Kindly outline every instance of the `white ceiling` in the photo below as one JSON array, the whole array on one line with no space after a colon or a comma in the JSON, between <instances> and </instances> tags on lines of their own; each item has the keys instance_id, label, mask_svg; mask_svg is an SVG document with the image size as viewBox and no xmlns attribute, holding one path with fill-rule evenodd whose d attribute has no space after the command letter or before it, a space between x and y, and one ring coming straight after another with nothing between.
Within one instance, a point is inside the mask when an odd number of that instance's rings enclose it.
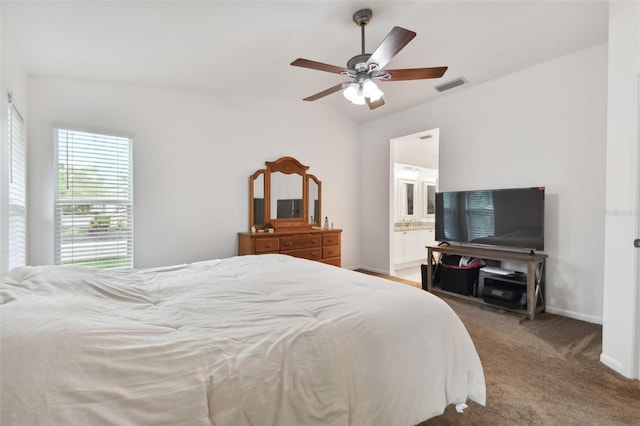
<instances>
[{"instance_id":1,"label":"white ceiling","mask_svg":"<svg viewBox=\"0 0 640 426\"><path fill-rule=\"evenodd\" d=\"M417 36L387 65L387 69L449 66L447 73L439 80L381 82L387 104L371 112L366 106L353 106L338 92L316 101L359 122L370 120L442 95L434 89L435 85L463 76L471 86L607 40L608 8L606 1L347 1L70 1L1 1L3 43L11 43L22 60L27 74L35 76L55 76L206 91L219 95L256 97L299 101L302 108L309 104L301 99L346 80L341 75L290 66L291 61L299 57L344 67L348 59L360 52L360 29L351 21L354 11L367 7L373 9L373 17L366 29L366 51L371 53L395 25L417 32ZM463 85L447 93L464 89Z\"/></svg>"}]
</instances>

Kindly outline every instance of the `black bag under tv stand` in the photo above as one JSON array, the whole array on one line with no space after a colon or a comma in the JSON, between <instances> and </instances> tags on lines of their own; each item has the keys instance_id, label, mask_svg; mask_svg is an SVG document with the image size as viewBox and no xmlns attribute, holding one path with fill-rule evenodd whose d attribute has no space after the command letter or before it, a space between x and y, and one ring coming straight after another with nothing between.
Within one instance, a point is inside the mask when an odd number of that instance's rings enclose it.
<instances>
[{"instance_id":1,"label":"black bag under tv stand","mask_svg":"<svg viewBox=\"0 0 640 426\"><path fill-rule=\"evenodd\" d=\"M533 252L528 253L515 251L492 249L481 247L454 245L428 245L427 250L427 291L461 298L488 307L493 307L497 310L519 313L524 315L523 319L534 320L536 313L544 311L544 267L547 255ZM487 304L482 297L467 296L443 290L433 283L434 259L435 252L445 255L457 255L496 261L505 261L526 264L526 281L527 303L526 309L515 309Z\"/></svg>"}]
</instances>

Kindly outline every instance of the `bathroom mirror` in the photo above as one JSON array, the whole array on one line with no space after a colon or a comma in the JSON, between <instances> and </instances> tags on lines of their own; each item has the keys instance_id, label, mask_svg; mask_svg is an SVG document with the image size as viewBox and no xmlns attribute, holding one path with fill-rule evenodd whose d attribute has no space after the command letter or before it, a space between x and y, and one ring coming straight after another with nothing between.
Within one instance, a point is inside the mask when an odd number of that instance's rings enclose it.
<instances>
[{"instance_id":1,"label":"bathroom mirror","mask_svg":"<svg viewBox=\"0 0 640 426\"><path fill-rule=\"evenodd\" d=\"M398 188L397 216L398 221L408 217L414 217L416 214L415 210L416 206L415 203L417 190L416 189L417 183L415 180L399 179L398 182L399 187Z\"/></svg>"},{"instance_id":2,"label":"bathroom mirror","mask_svg":"<svg viewBox=\"0 0 640 426\"><path fill-rule=\"evenodd\" d=\"M254 227L258 230L263 230L270 227L277 229L292 227L303 227L320 226L321 220L321 182L314 176L306 173L309 167L302 164L293 157L284 157L272 162L265 162L267 169L260 169L250 176L250 189L249 228Z\"/></svg>"},{"instance_id":3,"label":"bathroom mirror","mask_svg":"<svg viewBox=\"0 0 640 426\"><path fill-rule=\"evenodd\" d=\"M430 218L435 217L435 198L436 190L437 186L435 181L423 180L423 217Z\"/></svg>"}]
</instances>

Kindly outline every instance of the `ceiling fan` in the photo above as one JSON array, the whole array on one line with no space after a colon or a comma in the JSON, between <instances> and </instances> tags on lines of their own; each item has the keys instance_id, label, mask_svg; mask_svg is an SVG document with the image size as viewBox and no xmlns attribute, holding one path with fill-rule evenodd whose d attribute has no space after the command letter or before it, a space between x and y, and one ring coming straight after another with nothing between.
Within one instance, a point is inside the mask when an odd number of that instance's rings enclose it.
<instances>
[{"instance_id":1,"label":"ceiling fan","mask_svg":"<svg viewBox=\"0 0 640 426\"><path fill-rule=\"evenodd\" d=\"M354 13L353 20L361 29L361 53L349 59L345 68L300 58L293 61L291 65L339 74L350 77L351 81L340 83L330 88L303 99L307 101L314 101L328 95L344 89L343 93L345 97L353 103L359 105L367 104L371 110L384 105L383 92L375 85L374 78L383 81L394 81L439 78L446 72L447 67L418 68L408 69L382 70L391 60L402 49L416 36L415 32L399 27L394 27L372 54L365 53L365 36L364 29L372 17L372 11L368 9L363 9Z\"/></svg>"}]
</instances>

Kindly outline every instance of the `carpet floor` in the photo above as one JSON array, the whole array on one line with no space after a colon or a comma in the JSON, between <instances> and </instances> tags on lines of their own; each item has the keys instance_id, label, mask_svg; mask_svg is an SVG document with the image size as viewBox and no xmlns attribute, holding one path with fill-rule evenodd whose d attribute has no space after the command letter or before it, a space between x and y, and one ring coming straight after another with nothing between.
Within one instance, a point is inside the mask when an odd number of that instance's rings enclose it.
<instances>
[{"instance_id":1,"label":"carpet floor","mask_svg":"<svg viewBox=\"0 0 640 426\"><path fill-rule=\"evenodd\" d=\"M610 369L599 361L602 348L602 326L548 313L537 314L536 320L519 323L519 317L506 313L499 313L483 309L477 304L469 303L453 297L439 296L451 306L464 323L476 347L484 369L488 401L484 407L473 402L468 402L469 408L458 414L453 406L449 406L442 415L423 422L417 426L448 425L595 425L599 426L620 425L640 425L640 381L628 379ZM419 285L405 280L395 279L408 284Z\"/></svg>"}]
</instances>

